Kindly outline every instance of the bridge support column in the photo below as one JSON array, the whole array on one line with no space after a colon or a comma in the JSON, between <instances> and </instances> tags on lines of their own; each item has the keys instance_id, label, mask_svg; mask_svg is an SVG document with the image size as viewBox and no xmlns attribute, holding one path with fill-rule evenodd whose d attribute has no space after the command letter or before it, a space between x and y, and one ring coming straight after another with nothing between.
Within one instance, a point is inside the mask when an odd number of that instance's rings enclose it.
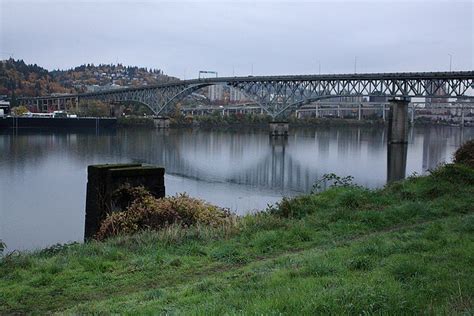
<instances>
[{"instance_id":1,"label":"bridge support column","mask_svg":"<svg viewBox=\"0 0 474 316\"><path fill-rule=\"evenodd\" d=\"M382 106L382 118L385 123L386 120L386 108L384 103Z\"/></svg>"},{"instance_id":2,"label":"bridge support column","mask_svg":"<svg viewBox=\"0 0 474 316\"><path fill-rule=\"evenodd\" d=\"M406 144L408 139L408 106L409 100L405 99L399 100L395 99L390 100L389 130L388 133L388 144Z\"/></svg>"},{"instance_id":3,"label":"bridge support column","mask_svg":"<svg viewBox=\"0 0 474 316\"><path fill-rule=\"evenodd\" d=\"M289 122L285 121L274 121L269 123L270 131L270 136L288 136L289 130Z\"/></svg>"},{"instance_id":4,"label":"bridge support column","mask_svg":"<svg viewBox=\"0 0 474 316\"><path fill-rule=\"evenodd\" d=\"M361 118L361 113L362 115L361 111L362 112L361 108L361 104L359 104L358 109L358 119L360 122Z\"/></svg>"},{"instance_id":5,"label":"bridge support column","mask_svg":"<svg viewBox=\"0 0 474 316\"><path fill-rule=\"evenodd\" d=\"M154 117L153 120L155 128L160 129L165 129L169 128L170 123L170 119L167 117L163 117L159 116L161 117Z\"/></svg>"}]
</instances>

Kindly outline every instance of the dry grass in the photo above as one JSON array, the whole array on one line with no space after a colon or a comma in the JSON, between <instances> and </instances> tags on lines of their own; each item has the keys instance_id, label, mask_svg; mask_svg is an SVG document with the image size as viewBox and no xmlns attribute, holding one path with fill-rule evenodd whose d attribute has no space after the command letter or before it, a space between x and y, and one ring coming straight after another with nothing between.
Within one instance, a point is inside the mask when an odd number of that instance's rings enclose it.
<instances>
[{"instance_id":1,"label":"dry grass","mask_svg":"<svg viewBox=\"0 0 474 316\"><path fill-rule=\"evenodd\" d=\"M115 212L108 215L102 223L96 236L97 240L103 240L111 236L126 235L130 235L142 230L161 230L166 229L170 237L177 227L189 227L198 225L198 227L208 226L214 228L222 228L229 229L236 226L236 217L227 210L217 207L202 200L190 197L185 194L181 194L174 196L157 199L141 187L137 188L121 188L119 194L122 198L118 198L119 204L124 206L124 211ZM182 233L179 229L175 231ZM127 199L132 202L127 203Z\"/></svg>"}]
</instances>

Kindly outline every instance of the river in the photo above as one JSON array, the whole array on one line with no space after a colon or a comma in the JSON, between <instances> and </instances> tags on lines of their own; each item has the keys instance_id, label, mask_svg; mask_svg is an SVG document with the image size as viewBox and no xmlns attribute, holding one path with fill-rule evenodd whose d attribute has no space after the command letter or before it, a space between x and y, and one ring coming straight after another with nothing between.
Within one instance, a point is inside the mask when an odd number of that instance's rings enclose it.
<instances>
[{"instance_id":1,"label":"river","mask_svg":"<svg viewBox=\"0 0 474 316\"><path fill-rule=\"evenodd\" d=\"M92 132L0 131L0 239L6 243L8 251L43 248L52 244L83 240L87 166L93 164L129 162L138 162L164 166L166 170L165 182L167 195L185 192L194 197L198 197L241 214L263 209L285 196L292 196L309 192L315 182L328 172L343 176L352 175L355 183L372 188L382 187L387 182L387 155L386 130L381 128L337 127L322 127L313 129L292 129L287 140L271 139L265 131L211 131L184 129L163 131L147 130L125 130ZM409 142L406 157L406 175L424 173L441 163L451 161L454 150L463 142L474 138L474 129L468 128L432 126L411 128L409 136Z\"/></svg>"}]
</instances>

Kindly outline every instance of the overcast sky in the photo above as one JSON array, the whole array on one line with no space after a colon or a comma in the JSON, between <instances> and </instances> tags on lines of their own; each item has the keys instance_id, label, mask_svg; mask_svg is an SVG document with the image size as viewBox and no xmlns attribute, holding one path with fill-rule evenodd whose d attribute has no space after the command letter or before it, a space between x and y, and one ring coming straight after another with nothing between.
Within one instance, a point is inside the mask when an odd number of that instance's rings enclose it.
<instances>
[{"instance_id":1,"label":"overcast sky","mask_svg":"<svg viewBox=\"0 0 474 316\"><path fill-rule=\"evenodd\" d=\"M301 74L318 73L320 64L322 73L343 73L354 72L354 63L357 55L357 72L436 71L449 70L451 53L453 70L472 70L474 65L474 1L297 1L225 1L102 1L0 0L0 49L1 59L12 57L40 65L48 69L69 68L85 63L118 63L163 69L165 73L179 77L195 78L199 70L216 70L220 76L249 75L253 68L253 75L274 74Z\"/></svg>"}]
</instances>

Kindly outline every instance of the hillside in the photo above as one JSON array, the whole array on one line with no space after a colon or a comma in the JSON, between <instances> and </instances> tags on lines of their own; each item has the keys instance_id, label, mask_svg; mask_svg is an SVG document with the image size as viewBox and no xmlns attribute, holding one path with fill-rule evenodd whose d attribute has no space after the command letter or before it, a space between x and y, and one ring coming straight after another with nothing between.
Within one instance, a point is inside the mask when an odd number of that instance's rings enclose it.
<instances>
[{"instance_id":1,"label":"hillside","mask_svg":"<svg viewBox=\"0 0 474 316\"><path fill-rule=\"evenodd\" d=\"M319 194L312 194L286 200L266 212L241 218L236 226L216 228L203 227L187 228L172 227L156 232L144 232L131 236L115 237L102 242L56 246L33 254L22 253L6 256L0 263L0 314L65 312L74 314L103 313L261 314L472 314L474 309L474 170L462 165L447 165L423 177L413 177L378 190L370 190L351 185L335 187Z\"/></svg>"},{"instance_id":2,"label":"hillside","mask_svg":"<svg viewBox=\"0 0 474 316\"><path fill-rule=\"evenodd\" d=\"M35 64L31 65L26 64L23 60L8 59L0 61L0 95L15 96L40 96L58 93L74 93L113 88L131 86L138 86L156 84L178 79L165 75L161 69L150 69L131 66L125 66L121 64L102 64L97 66L92 64L83 65L67 70L57 70L49 71Z\"/></svg>"}]
</instances>

